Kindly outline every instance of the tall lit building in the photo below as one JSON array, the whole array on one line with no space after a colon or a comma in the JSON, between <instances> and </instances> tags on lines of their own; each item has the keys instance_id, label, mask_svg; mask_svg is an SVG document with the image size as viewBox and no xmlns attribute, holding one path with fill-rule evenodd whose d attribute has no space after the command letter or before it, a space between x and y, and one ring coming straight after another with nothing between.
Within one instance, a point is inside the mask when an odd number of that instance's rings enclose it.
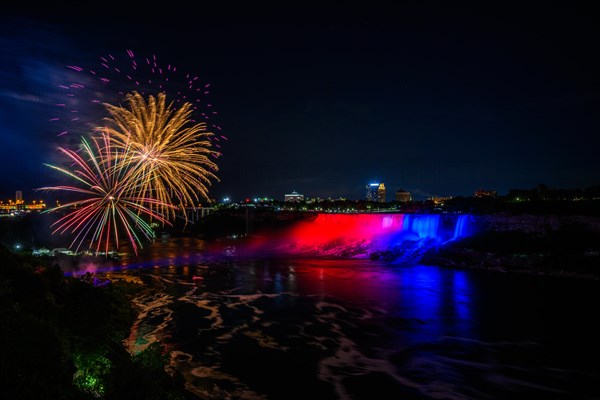
<instances>
[{"instance_id":1,"label":"tall lit building","mask_svg":"<svg viewBox=\"0 0 600 400\"><path fill-rule=\"evenodd\" d=\"M16 192L15 198L16 202L19 202L23 200L23 195L22 191L18 190Z\"/></svg>"},{"instance_id":2,"label":"tall lit building","mask_svg":"<svg viewBox=\"0 0 600 400\"><path fill-rule=\"evenodd\" d=\"M386 191L384 183L371 183L366 186L366 200L376 202L386 202Z\"/></svg>"},{"instance_id":3,"label":"tall lit building","mask_svg":"<svg viewBox=\"0 0 600 400\"><path fill-rule=\"evenodd\" d=\"M395 200L398 202L410 202L412 201L412 197L410 193L411 192L406 191L402 189L399 189L395 194Z\"/></svg>"},{"instance_id":4,"label":"tall lit building","mask_svg":"<svg viewBox=\"0 0 600 400\"><path fill-rule=\"evenodd\" d=\"M366 185L366 200L369 201L377 201L377 190L379 186L379 183L371 183Z\"/></svg>"},{"instance_id":5,"label":"tall lit building","mask_svg":"<svg viewBox=\"0 0 600 400\"><path fill-rule=\"evenodd\" d=\"M378 187L377 194L378 196L377 201L383 203L387 202L386 201L386 191L384 183L380 183Z\"/></svg>"}]
</instances>

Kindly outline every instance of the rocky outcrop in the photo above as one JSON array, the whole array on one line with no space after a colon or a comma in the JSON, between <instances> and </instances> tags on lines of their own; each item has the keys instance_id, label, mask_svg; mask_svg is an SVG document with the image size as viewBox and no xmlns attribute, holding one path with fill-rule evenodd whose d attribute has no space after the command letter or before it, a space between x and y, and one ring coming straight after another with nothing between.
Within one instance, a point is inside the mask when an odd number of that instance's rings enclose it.
<instances>
[{"instance_id":1,"label":"rocky outcrop","mask_svg":"<svg viewBox=\"0 0 600 400\"><path fill-rule=\"evenodd\" d=\"M596 217L575 215L540 215L522 214L518 215L512 214L488 214L482 215L471 216L471 220L476 226L478 231L498 231L502 232L511 231L521 231L529 233L546 233L559 230L566 224L575 224L584 226L594 232L600 232L600 218Z\"/></svg>"},{"instance_id":2,"label":"rocky outcrop","mask_svg":"<svg viewBox=\"0 0 600 400\"><path fill-rule=\"evenodd\" d=\"M559 276L569 276L600 280L600 219L593 217L571 216L503 215L490 215L474 216L472 223L477 226L477 231L471 236L429 249L419 261L424 264L464 268L473 268L497 271Z\"/></svg>"}]
</instances>

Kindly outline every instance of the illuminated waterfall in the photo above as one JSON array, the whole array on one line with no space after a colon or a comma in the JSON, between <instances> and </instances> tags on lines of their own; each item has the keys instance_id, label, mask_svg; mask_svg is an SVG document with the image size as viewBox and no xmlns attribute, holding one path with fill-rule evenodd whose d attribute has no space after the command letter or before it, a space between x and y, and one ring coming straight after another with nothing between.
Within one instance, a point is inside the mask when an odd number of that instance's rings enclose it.
<instances>
[{"instance_id":1,"label":"illuminated waterfall","mask_svg":"<svg viewBox=\"0 0 600 400\"><path fill-rule=\"evenodd\" d=\"M372 258L376 255L382 255L387 259L398 259L406 261L413 261L429 248L470 235L472 231L469 215L457 214L387 214L383 213L365 214L325 214L317 214L315 219L298 223L286 232L281 232L255 245L252 250L257 254L273 253L284 256L325 256L355 258Z\"/></svg>"}]
</instances>

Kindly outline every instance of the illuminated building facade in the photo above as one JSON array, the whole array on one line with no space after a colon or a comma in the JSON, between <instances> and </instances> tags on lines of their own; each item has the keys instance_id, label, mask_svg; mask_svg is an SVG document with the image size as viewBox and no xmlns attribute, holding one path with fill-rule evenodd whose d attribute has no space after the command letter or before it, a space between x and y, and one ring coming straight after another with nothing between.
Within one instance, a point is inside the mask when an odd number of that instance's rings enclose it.
<instances>
[{"instance_id":1,"label":"illuminated building facade","mask_svg":"<svg viewBox=\"0 0 600 400\"><path fill-rule=\"evenodd\" d=\"M382 183L380 183L378 187L377 194L378 194L377 201L383 203L387 202L386 201L386 192L385 185Z\"/></svg>"},{"instance_id":2,"label":"illuminated building facade","mask_svg":"<svg viewBox=\"0 0 600 400\"><path fill-rule=\"evenodd\" d=\"M47 207L44 201L34 201L30 204L26 204L23 199L14 201L9 199L7 203L0 201L0 212L4 214L18 213L37 212L44 211Z\"/></svg>"},{"instance_id":3,"label":"illuminated building facade","mask_svg":"<svg viewBox=\"0 0 600 400\"><path fill-rule=\"evenodd\" d=\"M300 202L304 201L304 195L300 194L295 191L294 191L290 194L285 194L284 199L285 197L285 202Z\"/></svg>"},{"instance_id":4,"label":"illuminated building facade","mask_svg":"<svg viewBox=\"0 0 600 400\"><path fill-rule=\"evenodd\" d=\"M412 197L410 193L402 189L399 189L395 194L395 201L400 202L410 202L412 201Z\"/></svg>"}]
</instances>

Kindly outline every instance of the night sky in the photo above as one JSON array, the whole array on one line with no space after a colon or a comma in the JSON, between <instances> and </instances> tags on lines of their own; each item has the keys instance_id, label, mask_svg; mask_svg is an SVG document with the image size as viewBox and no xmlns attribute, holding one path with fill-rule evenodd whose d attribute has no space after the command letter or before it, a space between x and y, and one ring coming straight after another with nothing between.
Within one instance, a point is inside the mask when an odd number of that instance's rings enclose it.
<instances>
[{"instance_id":1,"label":"night sky","mask_svg":"<svg viewBox=\"0 0 600 400\"><path fill-rule=\"evenodd\" d=\"M4 11L0 16L0 195L3 200L13 198L15 190L23 190L26 200L41 196L32 189L55 183L56 176L42 163L56 160L55 146L64 144L73 138L57 137L49 121L56 109L52 105L59 84L67 75L66 65L86 65L96 61L99 55L130 50L144 54L156 54L160 59L196 73L211 86L210 100L228 140L218 161L220 181L211 187L210 197L220 200L227 195L234 200L258 196L279 199L294 190L311 197L364 199L365 185L373 181L385 182L389 201L400 187L411 192L417 200L433 195L470 195L479 187L505 194L512 188L531 188L541 183L558 188L585 187L600 183L600 63L598 14L582 4L514 6L499 1L496 8L409 1L397 9L294 5L279 9L197 5L200 11L177 7L148 14L146 10L126 10L103 3L98 11L67 6L29 11Z\"/></svg>"}]
</instances>

